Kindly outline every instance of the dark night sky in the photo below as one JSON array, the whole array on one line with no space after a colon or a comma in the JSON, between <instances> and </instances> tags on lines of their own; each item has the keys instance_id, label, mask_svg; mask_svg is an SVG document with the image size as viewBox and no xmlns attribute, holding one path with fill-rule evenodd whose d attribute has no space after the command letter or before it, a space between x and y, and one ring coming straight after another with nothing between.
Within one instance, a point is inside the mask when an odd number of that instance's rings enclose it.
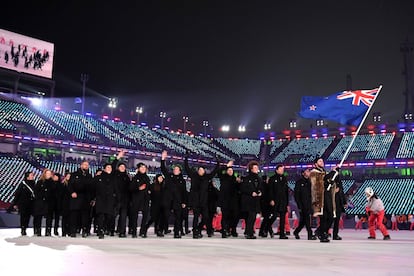
<instances>
[{"instance_id":1,"label":"dark night sky","mask_svg":"<svg viewBox=\"0 0 414 276\"><path fill-rule=\"evenodd\" d=\"M81 96L79 76L83 71L90 75L88 95L93 96L93 91L110 97L117 96L125 112L138 104L145 107L147 120L155 120L161 110L181 122L182 115L189 115L192 122L200 126L202 119L208 119L215 128L227 123L234 128L243 123L256 134L266 121L271 122L274 129L283 129L299 109L301 95L328 95L346 88L346 75L351 73L354 89L368 89L384 84L383 90L373 111L381 111L385 120L393 124L404 111L404 80L401 74L403 65L400 45L407 37L414 42L414 2L396 0L354 1L252 1L248 4L241 4L242 1L188 1L165 1L162 5L147 1L128 1L135 4L103 5L104 1L81 1L77 4L59 4L54 1L34 1L36 5L20 1L1 8L0 27L5 29L55 43L55 57L54 78L57 83L56 96ZM299 121L308 126L310 121Z\"/></svg>"}]
</instances>

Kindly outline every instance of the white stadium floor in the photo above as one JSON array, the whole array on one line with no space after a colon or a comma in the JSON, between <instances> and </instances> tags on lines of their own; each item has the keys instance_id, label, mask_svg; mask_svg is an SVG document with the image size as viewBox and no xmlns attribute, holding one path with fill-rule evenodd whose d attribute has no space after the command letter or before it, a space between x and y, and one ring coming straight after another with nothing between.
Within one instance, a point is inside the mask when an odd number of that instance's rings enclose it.
<instances>
[{"instance_id":1,"label":"white stadium floor","mask_svg":"<svg viewBox=\"0 0 414 276\"><path fill-rule=\"evenodd\" d=\"M343 240L323 244L318 241L296 240L290 235L289 240L268 239L247 240L242 237L223 239L218 232L214 237L192 240L191 234L179 239L173 239L171 234L163 238L155 237L151 228L147 239L139 239L111 237L99 240L95 235L87 238L51 237L32 237L33 231L29 228L27 237L20 237L20 229L0 229L0 275L123 275L141 275L146 272L150 275L317 275L414 275L414 232L406 231L390 232L391 240L383 242L381 234L377 230L377 240L367 240L368 230L356 231L349 228L340 232ZM300 235L305 238L305 230Z\"/></svg>"}]
</instances>

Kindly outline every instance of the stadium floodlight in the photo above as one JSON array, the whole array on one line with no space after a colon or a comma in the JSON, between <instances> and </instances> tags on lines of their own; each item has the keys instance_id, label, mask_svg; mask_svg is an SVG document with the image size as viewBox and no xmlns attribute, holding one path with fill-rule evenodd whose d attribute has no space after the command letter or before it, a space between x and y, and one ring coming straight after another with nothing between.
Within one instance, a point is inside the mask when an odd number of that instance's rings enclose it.
<instances>
[{"instance_id":1,"label":"stadium floodlight","mask_svg":"<svg viewBox=\"0 0 414 276\"><path fill-rule=\"evenodd\" d=\"M324 126L324 120L323 119L319 119L317 120L316 121L316 126L320 127L318 126Z\"/></svg>"},{"instance_id":2,"label":"stadium floodlight","mask_svg":"<svg viewBox=\"0 0 414 276\"><path fill-rule=\"evenodd\" d=\"M202 123L204 130L204 137L206 137L207 128L209 125L209 121L205 120L204 119Z\"/></svg>"},{"instance_id":3,"label":"stadium floodlight","mask_svg":"<svg viewBox=\"0 0 414 276\"><path fill-rule=\"evenodd\" d=\"M139 125L139 120L140 114L144 113L143 112L143 107L139 106L137 106L135 111L137 114L137 120L136 124Z\"/></svg>"},{"instance_id":4,"label":"stadium floodlight","mask_svg":"<svg viewBox=\"0 0 414 276\"><path fill-rule=\"evenodd\" d=\"M238 130L240 132L245 132L246 130L246 126L244 125L239 125Z\"/></svg>"},{"instance_id":5,"label":"stadium floodlight","mask_svg":"<svg viewBox=\"0 0 414 276\"><path fill-rule=\"evenodd\" d=\"M409 113L404 114L404 119L407 121L412 121L413 119L413 113L409 112Z\"/></svg>"},{"instance_id":6,"label":"stadium floodlight","mask_svg":"<svg viewBox=\"0 0 414 276\"><path fill-rule=\"evenodd\" d=\"M166 112L162 111L161 111L159 115L161 119L161 129L164 129L164 120L166 117Z\"/></svg>"},{"instance_id":7,"label":"stadium floodlight","mask_svg":"<svg viewBox=\"0 0 414 276\"><path fill-rule=\"evenodd\" d=\"M111 119L113 116L113 108L114 110L117 106L117 99L115 98L110 98L109 100L108 107L110 108L111 112Z\"/></svg>"},{"instance_id":8,"label":"stadium floodlight","mask_svg":"<svg viewBox=\"0 0 414 276\"><path fill-rule=\"evenodd\" d=\"M381 119L381 113L379 112L375 112L373 115L373 121L376 122L381 122L382 117Z\"/></svg>"},{"instance_id":9,"label":"stadium floodlight","mask_svg":"<svg viewBox=\"0 0 414 276\"><path fill-rule=\"evenodd\" d=\"M295 119L291 119L293 120L290 120L289 126L291 127L289 128L297 128L297 121Z\"/></svg>"},{"instance_id":10,"label":"stadium floodlight","mask_svg":"<svg viewBox=\"0 0 414 276\"><path fill-rule=\"evenodd\" d=\"M186 131L186 126L189 121L189 117L187 116L183 116L182 120L183 118L183 132L186 133L187 129Z\"/></svg>"},{"instance_id":11,"label":"stadium floodlight","mask_svg":"<svg viewBox=\"0 0 414 276\"><path fill-rule=\"evenodd\" d=\"M228 125L223 125L221 128L222 131L225 132L229 132L230 130L230 126Z\"/></svg>"},{"instance_id":12,"label":"stadium floodlight","mask_svg":"<svg viewBox=\"0 0 414 276\"><path fill-rule=\"evenodd\" d=\"M110 98L109 100L108 107L112 109L116 108L117 106L117 99L115 98Z\"/></svg>"},{"instance_id":13,"label":"stadium floodlight","mask_svg":"<svg viewBox=\"0 0 414 276\"><path fill-rule=\"evenodd\" d=\"M143 112L143 107L137 106L135 111L137 112L135 113L142 114Z\"/></svg>"},{"instance_id":14,"label":"stadium floodlight","mask_svg":"<svg viewBox=\"0 0 414 276\"><path fill-rule=\"evenodd\" d=\"M271 128L271 124L269 123L265 123L264 128L264 130L270 130Z\"/></svg>"}]
</instances>

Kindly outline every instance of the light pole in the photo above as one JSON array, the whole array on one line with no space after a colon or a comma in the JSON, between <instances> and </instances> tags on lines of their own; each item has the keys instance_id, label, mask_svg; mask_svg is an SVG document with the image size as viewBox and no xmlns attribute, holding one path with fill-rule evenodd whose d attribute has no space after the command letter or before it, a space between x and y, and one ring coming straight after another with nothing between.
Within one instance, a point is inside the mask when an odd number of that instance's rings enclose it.
<instances>
[{"instance_id":1,"label":"light pole","mask_svg":"<svg viewBox=\"0 0 414 276\"><path fill-rule=\"evenodd\" d=\"M114 110L117 106L117 99L115 98L110 98L109 100L108 107L110 108L111 112L111 117L113 120L113 108Z\"/></svg>"},{"instance_id":2,"label":"light pole","mask_svg":"<svg viewBox=\"0 0 414 276\"><path fill-rule=\"evenodd\" d=\"M183 116L182 120L183 118L183 133L186 133L186 126L189 120L189 117L187 116Z\"/></svg>"},{"instance_id":3,"label":"light pole","mask_svg":"<svg viewBox=\"0 0 414 276\"><path fill-rule=\"evenodd\" d=\"M246 130L246 129L245 125L239 125L238 130L240 133L244 133Z\"/></svg>"},{"instance_id":4,"label":"light pole","mask_svg":"<svg viewBox=\"0 0 414 276\"><path fill-rule=\"evenodd\" d=\"M265 131L267 131L271 129L271 124L269 123L265 123L264 128Z\"/></svg>"},{"instance_id":5,"label":"light pole","mask_svg":"<svg viewBox=\"0 0 414 276\"><path fill-rule=\"evenodd\" d=\"M209 127L209 122L206 120L204 120L203 123L204 133L204 137L206 137L206 132L208 125Z\"/></svg>"},{"instance_id":6,"label":"light pole","mask_svg":"<svg viewBox=\"0 0 414 276\"><path fill-rule=\"evenodd\" d=\"M83 116L84 114L85 103L86 87L86 83L89 79L89 78L88 74L82 73L80 77L80 79L82 83L82 103L81 110Z\"/></svg>"},{"instance_id":7,"label":"light pole","mask_svg":"<svg viewBox=\"0 0 414 276\"><path fill-rule=\"evenodd\" d=\"M164 129L164 118L166 118L166 112L161 111L160 113L161 123L161 129Z\"/></svg>"},{"instance_id":8,"label":"light pole","mask_svg":"<svg viewBox=\"0 0 414 276\"><path fill-rule=\"evenodd\" d=\"M143 107L137 106L135 112L136 110L137 116L137 125L139 125L139 122L140 114L144 113L143 112Z\"/></svg>"}]
</instances>

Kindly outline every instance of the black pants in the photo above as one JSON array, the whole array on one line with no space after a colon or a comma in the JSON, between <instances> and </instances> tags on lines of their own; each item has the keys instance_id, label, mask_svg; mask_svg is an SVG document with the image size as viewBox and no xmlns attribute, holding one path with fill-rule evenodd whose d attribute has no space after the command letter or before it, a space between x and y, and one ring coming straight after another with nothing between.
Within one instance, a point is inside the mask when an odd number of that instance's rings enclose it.
<instances>
[{"instance_id":1,"label":"black pants","mask_svg":"<svg viewBox=\"0 0 414 276\"><path fill-rule=\"evenodd\" d=\"M89 216L90 211L86 209L87 210L71 210L70 213L70 232L71 234L75 234L77 233L77 229L81 229L84 231L89 231L88 228L88 224L90 225L89 221L90 219L90 214Z\"/></svg>"},{"instance_id":2,"label":"black pants","mask_svg":"<svg viewBox=\"0 0 414 276\"><path fill-rule=\"evenodd\" d=\"M53 228L52 227L52 222L54 222L54 229L58 229L59 227L60 218L61 214L61 211L53 208L49 207L48 212L46 219L46 227L49 229Z\"/></svg>"},{"instance_id":3,"label":"black pants","mask_svg":"<svg viewBox=\"0 0 414 276\"><path fill-rule=\"evenodd\" d=\"M271 221L270 219L271 224L270 224L271 226L276 219L278 215L280 219L279 222L280 236L285 236L285 225L286 211L281 211L275 210L273 214Z\"/></svg>"},{"instance_id":4,"label":"black pants","mask_svg":"<svg viewBox=\"0 0 414 276\"><path fill-rule=\"evenodd\" d=\"M183 222L184 226L183 224L184 229L180 230L185 233L189 231L189 209L187 208L183 208L182 211L182 218Z\"/></svg>"},{"instance_id":5,"label":"black pants","mask_svg":"<svg viewBox=\"0 0 414 276\"><path fill-rule=\"evenodd\" d=\"M209 211L207 206L200 206L198 207L194 207L193 210L194 217L193 220L193 231L196 232L201 232L205 224L208 233L212 233L213 232L212 227L212 223L210 223L209 216ZM199 224L199 218L200 214L202 217L201 216L201 221Z\"/></svg>"},{"instance_id":6,"label":"black pants","mask_svg":"<svg viewBox=\"0 0 414 276\"><path fill-rule=\"evenodd\" d=\"M43 217L47 217L47 214L43 214L45 215L34 215L33 221L33 225L35 230L35 234L37 230L40 234L42 223L42 219Z\"/></svg>"},{"instance_id":7,"label":"black pants","mask_svg":"<svg viewBox=\"0 0 414 276\"><path fill-rule=\"evenodd\" d=\"M255 231L254 230L254 226L256 218L256 214L258 214L254 211L248 211L245 218L245 235L250 236L254 235Z\"/></svg>"},{"instance_id":8,"label":"black pants","mask_svg":"<svg viewBox=\"0 0 414 276\"><path fill-rule=\"evenodd\" d=\"M222 214L222 219L221 223L222 227L222 230L228 232L232 231L235 232L239 218L238 220L238 212L233 208L229 208L223 207L221 208Z\"/></svg>"},{"instance_id":9,"label":"black pants","mask_svg":"<svg viewBox=\"0 0 414 276\"><path fill-rule=\"evenodd\" d=\"M62 235L70 234L71 229L70 228L70 211L68 210L63 210L62 213Z\"/></svg>"},{"instance_id":10,"label":"black pants","mask_svg":"<svg viewBox=\"0 0 414 276\"><path fill-rule=\"evenodd\" d=\"M27 229L29 224L30 218L32 212L31 208L21 208L19 209L20 215L20 223L21 229Z\"/></svg>"},{"instance_id":11,"label":"black pants","mask_svg":"<svg viewBox=\"0 0 414 276\"><path fill-rule=\"evenodd\" d=\"M300 219L298 227L296 228L294 232L298 235L303 228L305 226L308 233L308 237L311 237L312 235L311 222L310 213L305 211L306 212L300 211L299 216L300 214Z\"/></svg>"},{"instance_id":12,"label":"black pants","mask_svg":"<svg viewBox=\"0 0 414 276\"><path fill-rule=\"evenodd\" d=\"M269 206L265 206L261 209L263 210L262 213L263 218L260 229L260 234L265 235L268 233L273 233L272 226L275 220L274 213L273 215L272 208Z\"/></svg>"},{"instance_id":13,"label":"black pants","mask_svg":"<svg viewBox=\"0 0 414 276\"><path fill-rule=\"evenodd\" d=\"M128 209L127 206L121 206L118 211L118 220L117 227L119 234L126 234L126 222Z\"/></svg>"},{"instance_id":14,"label":"black pants","mask_svg":"<svg viewBox=\"0 0 414 276\"><path fill-rule=\"evenodd\" d=\"M323 212L325 213L321 216L320 217L320 221L319 234L326 238L328 235L329 228L330 228L334 220L333 215L327 212Z\"/></svg>"},{"instance_id":15,"label":"black pants","mask_svg":"<svg viewBox=\"0 0 414 276\"><path fill-rule=\"evenodd\" d=\"M342 212L337 210L339 209L337 207L336 212L336 217L334 218L333 225L333 237L337 237L338 236L339 228L339 222L341 218Z\"/></svg>"},{"instance_id":16,"label":"black pants","mask_svg":"<svg viewBox=\"0 0 414 276\"><path fill-rule=\"evenodd\" d=\"M130 214L131 223L130 223L133 235L137 233L138 216L138 212L141 211L142 213L142 217L140 229L140 235L143 234L145 234L147 230L146 227L148 222L148 218L149 214L148 205L145 205L141 210L139 209L131 209Z\"/></svg>"},{"instance_id":17,"label":"black pants","mask_svg":"<svg viewBox=\"0 0 414 276\"><path fill-rule=\"evenodd\" d=\"M98 232L101 233L105 232L106 230L113 231L110 229L112 226L112 222L114 219L114 215L112 214L102 213L98 213L97 216L97 218Z\"/></svg>"},{"instance_id":18,"label":"black pants","mask_svg":"<svg viewBox=\"0 0 414 276\"><path fill-rule=\"evenodd\" d=\"M182 230L182 217L183 209L179 207L177 208L173 208L174 221L174 233L175 235L179 235L181 230ZM165 225L165 229L168 229L168 222L171 212L172 211L168 208L164 208L164 216L165 222L164 220Z\"/></svg>"}]
</instances>

